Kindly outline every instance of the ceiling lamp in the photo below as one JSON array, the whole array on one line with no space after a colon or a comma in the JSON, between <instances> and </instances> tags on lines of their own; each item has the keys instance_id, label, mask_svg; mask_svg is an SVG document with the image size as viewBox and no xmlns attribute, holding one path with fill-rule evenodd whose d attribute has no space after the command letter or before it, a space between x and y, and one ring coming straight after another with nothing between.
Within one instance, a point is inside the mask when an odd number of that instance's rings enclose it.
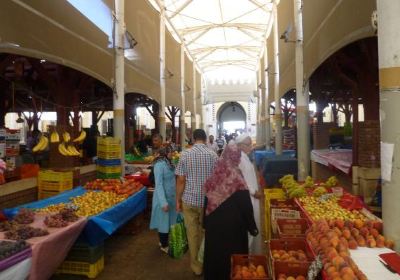
<instances>
[{"instance_id":1,"label":"ceiling lamp","mask_svg":"<svg viewBox=\"0 0 400 280\"><path fill-rule=\"evenodd\" d=\"M18 117L16 121L18 123L24 123L24 119L21 117L21 113L19 111L18 113Z\"/></svg>"}]
</instances>

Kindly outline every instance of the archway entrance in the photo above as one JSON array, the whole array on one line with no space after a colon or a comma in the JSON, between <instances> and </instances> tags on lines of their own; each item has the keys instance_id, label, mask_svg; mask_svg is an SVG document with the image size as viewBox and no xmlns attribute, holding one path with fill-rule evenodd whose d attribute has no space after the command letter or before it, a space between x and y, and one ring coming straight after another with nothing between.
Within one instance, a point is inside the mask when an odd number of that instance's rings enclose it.
<instances>
[{"instance_id":1,"label":"archway entrance","mask_svg":"<svg viewBox=\"0 0 400 280\"><path fill-rule=\"evenodd\" d=\"M217 116L217 129L219 134L225 132L229 134L233 133L242 132L246 130L246 113L243 107L239 103L235 102L227 102L222 105L218 111Z\"/></svg>"}]
</instances>

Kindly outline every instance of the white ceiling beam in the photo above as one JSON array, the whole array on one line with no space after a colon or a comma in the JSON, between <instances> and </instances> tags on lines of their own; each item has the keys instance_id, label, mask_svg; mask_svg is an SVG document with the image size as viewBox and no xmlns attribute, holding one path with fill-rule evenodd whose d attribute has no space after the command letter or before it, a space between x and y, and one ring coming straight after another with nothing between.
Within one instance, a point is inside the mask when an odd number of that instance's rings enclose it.
<instances>
[{"instance_id":1,"label":"white ceiling beam","mask_svg":"<svg viewBox=\"0 0 400 280\"><path fill-rule=\"evenodd\" d=\"M256 0L249 0L249 2L261 9L267 13L269 13L273 10L272 9L268 9L267 5L266 7L267 4L263 4L259 2Z\"/></svg>"},{"instance_id":2,"label":"white ceiling beam","mask_svg":"<svg viewBox=\"0 0 400 280\"><path fill-rule=\"evenodd\" d=\"M267 25L268 24L258 23L234 23L229 22L229 23L212 24L208 24L196 26L180 29L179 30L179 31L182 35L183 36L187 35L191 33L199 32L199 31L207 29L207 30L217 28L224 28L222 27L229 28L235 28L239 27L249 29L260 32L265 32Z\"/></svg>"},{"instance_id":3,"label":"white ceiling beam","mask_svg":"<svg viewBox=\"0 0 400 280\"><path fill-rule=\"evenodd\" d=\"M218 48L214 48L210 50L203 55L199 57L196 57L196 59L199 63L202 59L203 60L207 57L214 53L217 49Z\"/></svg>"},{"instance_id":4,"label":"white ceiling beam","mask_svg":"<svg viewBox=\"0 0 400 280\"><path fill-rule=\"evenodd\" d=\"M177 15L183 10L192 2L194 1L192 0L187 0L186 2L182 4L179 8L174 11L172 15L169 16L170 19L174 18Z\"/></svg>"},{"instance_id":5,"label":"white ceiling beam","mask_svg":"<svg viewBox=\"0 0 400 280\"><path fill-rule=\"evenodd\" d=\"M238 30L245 34L251 38L257 41L261 41L259 40L262 39L249 32L247 30L240 27L237 27L237 31Z\"/></svg>"},{"instance_id":6,"label":"white ceiling beam","mask_svg":"<svg viewBox=\"0 0 400 280\"><path fill-rule=\"evenodd\" d=\"M227 50L232 49L241 50L245 50L249 52L257 52L258 54L260 47L258 46L254 46L236 45L232 45L230 46L221 46L209 47L193 49L190 50L193 55L197 55L205 52L209 52L211 50Z\"/></svg>"},{"instance_id":7,"label":"white ceiling beam","mask_svg":"<svg viewBox=\"0 0 400 280\"><path fill-rule=\"evenodd\" d=\"M191 41L187 42L185 40L185 43L186 47L187 47L193 43L197 40L199 39L209 31L212 29L210 28L208 29L207 29L203 31L193 38Z\"/></svg>"}]
</instances>

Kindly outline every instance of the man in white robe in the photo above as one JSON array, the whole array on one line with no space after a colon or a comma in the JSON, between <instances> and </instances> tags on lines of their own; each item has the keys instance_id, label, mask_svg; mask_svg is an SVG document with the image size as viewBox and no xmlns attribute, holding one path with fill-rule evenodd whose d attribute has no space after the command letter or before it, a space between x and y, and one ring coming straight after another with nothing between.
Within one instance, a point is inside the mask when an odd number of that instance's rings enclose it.
<instances>
[{"instance_id":1,"label":"man in white robe","mask_svg":"<svg viewBox=\"0 0 400 280\"><path fill-rule=\"evenodd\" d=\"M262 193L259 186L255 169L253 164L249 159L248 155L252 150L252 142L251 137L247 134L240 134L235 140L235 142L238 146L241 151L241 160L239 166L249 190L253 207L254 216L258 230L261 228L260 205L260 198L262 197ZM265 252L261 234L259 234L255 237L249 235L249 254L264 254Z\"/></svg>"}]
</instances>

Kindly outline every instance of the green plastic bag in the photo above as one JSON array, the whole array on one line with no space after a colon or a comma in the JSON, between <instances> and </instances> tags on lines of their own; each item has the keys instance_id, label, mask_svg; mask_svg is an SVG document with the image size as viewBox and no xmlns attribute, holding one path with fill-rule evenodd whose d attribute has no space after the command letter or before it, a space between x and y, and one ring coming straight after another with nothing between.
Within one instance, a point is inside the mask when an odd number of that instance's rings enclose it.
<instances>
[{"instance_id":1,"label":"green plastic bag","mask_svg":"<svg viewBox=\"0 0 400 280\"><path fill-rule=\"evenodd\" d=\"M180 258L185 254L188 249L188 244L185 226L184 224L184 220L181 214L178 214L176 224L175 224L170 227L169 236L169 255L173 258Z\"/></svg>"}]
</instances>

